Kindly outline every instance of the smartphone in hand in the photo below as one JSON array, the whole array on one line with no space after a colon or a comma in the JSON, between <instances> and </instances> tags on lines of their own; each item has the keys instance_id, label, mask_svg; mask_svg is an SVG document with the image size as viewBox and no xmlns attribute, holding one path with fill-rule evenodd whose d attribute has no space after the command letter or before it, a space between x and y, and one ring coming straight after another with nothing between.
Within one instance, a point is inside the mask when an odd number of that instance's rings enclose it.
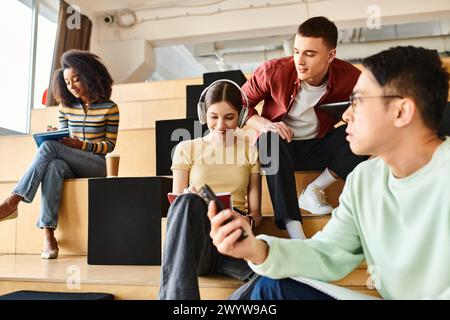
<instances>
[{"instance_id":1,"label":"smartphone in hand","mask_svg":"<svg viewBox=\"0 0 450 320\"><path fill-rule=\"evenodd\" d=\"M215 194L210 187L206 184L199 190L199 195L203 198L208 205L211 201L215 201L216 205L218 212L219 212L225 209L225 207L223 203L217 198ZM242 232L240 237L237 241L241 241L248 237L248 234L241 228L240 228ZM229 223L232 219L231 218L224 222L224 224L225 224Z\"/></svg>"}]
</instances>

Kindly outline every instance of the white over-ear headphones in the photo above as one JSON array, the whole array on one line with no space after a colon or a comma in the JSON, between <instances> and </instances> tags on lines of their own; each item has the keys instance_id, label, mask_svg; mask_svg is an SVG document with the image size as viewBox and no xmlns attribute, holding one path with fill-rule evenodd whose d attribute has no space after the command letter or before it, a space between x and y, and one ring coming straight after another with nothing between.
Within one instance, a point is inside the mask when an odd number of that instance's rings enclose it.
<instances>
[{"instance_id":1,"label":"white over-ear headphones","mask_svg":"<svg viewBox=\"0 0 450 320\"><path fill-rule=\"evenodd\" d=\"M241 128L244 126L247 120L248 110L248 99L245 93L236 82L226 79L222 79L215 81L202 91L197 106L198 117L201 124L206 124L207 115L206 110L206 104L204 101L204 97L209 89L215 84L221 82L227 82L232 84L238 88L241 94L245 101L246 105L241 108L238 119L238 127Z\"/></svg>"}]
</instances>

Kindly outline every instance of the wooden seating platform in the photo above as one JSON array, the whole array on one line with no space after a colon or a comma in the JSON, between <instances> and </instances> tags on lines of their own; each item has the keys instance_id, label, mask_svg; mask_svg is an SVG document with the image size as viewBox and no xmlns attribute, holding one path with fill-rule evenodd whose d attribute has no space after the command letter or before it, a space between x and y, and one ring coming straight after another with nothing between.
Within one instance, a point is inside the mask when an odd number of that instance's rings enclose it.
<instances>
[{"instance_id":1,"label":"wooden seating platform","mask_svg":"<svg viewBox=\"0 0 450 320\"><path fill-rule=\"evenodd\" d=\"M72 179L65 182L60 211L60 218L56 236L59 242L61 256L56 260L50 261L42 260L39 255L42 248L42 231L35 227L40 207L40 190L32 204L20 204L18 219L0 223L0 294L21 290L33 290L69 292L73 290L81 292L96 291L112 293L119 299L155 299L159 288L159 267L127 266L87 266L87 255L88 196L87 179ZM186 85L201 84L201 78L120 85L114 86L112 99L119 104L121 115L118 140L115 152L121 155L119 176L124 177L154 176L156 172L156 148L154 123L158 120L181 118L186 117ZM0 150L4 150L0 168L0 199L6 198L31 162L36 152L36 146L31 135L0 137ZM224 299L240 285L238 281L222 276L200 277L201 296L205 299ZM257 232L286 238L288 232L276 229L273 220L273 210L265 178L263 176L262 203L263 221ZM376 291L367 289L367 280L366 265L361 266L337 284L365 293L376 295ZM57 107L32 110L31 122L32 132L43 131L48 123L57 126ZM330 216L314 216L304 211L303 216L305 234L310 237L325 226ZM320 173L314 172L300 172L295 174L298 193ZM344 182L336 183L325 191L330 204L337 206ZM74 288L71 284L78 271L80 288ZM164 239L166 219L161 219L162 239Z\"/></svg>"},{"instance_id":2,"label":"wooden seating platform","mask_svg":"<svg viewBox=\"0 0 450 320\"><path fill-rule=\"evenodd\" d=\"M0 255L0 295L20 290L32 290L62 292L98 292L111 293L118 299L148 300L157 298L159 288L160 266L108 266L88 265L86 256L62 256L55 260L43 260L37 255ZM199 277L199 283L201 298L209 300L224 300L241 285L240 281L235 280L225 276L216 276ZM362 293L377 296L377 291L368 289L365 285L368 275L364 268L358 268L350 275L336 283Z\"/></svg>"}]
</instances>

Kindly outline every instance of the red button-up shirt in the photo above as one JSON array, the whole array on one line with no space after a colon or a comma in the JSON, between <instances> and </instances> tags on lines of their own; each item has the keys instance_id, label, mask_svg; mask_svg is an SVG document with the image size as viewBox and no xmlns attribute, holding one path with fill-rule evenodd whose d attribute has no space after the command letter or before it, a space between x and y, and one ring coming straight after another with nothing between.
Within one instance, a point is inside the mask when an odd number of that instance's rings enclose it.
<instances>
[{"instance_id":1,"label":"red button-up shirt","mask_svg":"<svg viewBox=\"0 0 450 320\"><path fill-rule=\"evenodd\" d=\"M274 122L282 121L284 117L289 111L295 101L295 98L301 88L292 55L291 57L278 58L268 61L257 68L250 79L246 82L242 88L249 100L249 118L258 112L254 108L260 101L264 100L264 103L261 116ZM330 114L318 108L317 105L328 103L347 101L358 79L360 71L350 63L335 58L329 66L328 75L327 91L321 98L314 108L319 122L319 130L316 138L321 138L338 123L342 119L336 119Z\"/></svg>"}]
</instances>

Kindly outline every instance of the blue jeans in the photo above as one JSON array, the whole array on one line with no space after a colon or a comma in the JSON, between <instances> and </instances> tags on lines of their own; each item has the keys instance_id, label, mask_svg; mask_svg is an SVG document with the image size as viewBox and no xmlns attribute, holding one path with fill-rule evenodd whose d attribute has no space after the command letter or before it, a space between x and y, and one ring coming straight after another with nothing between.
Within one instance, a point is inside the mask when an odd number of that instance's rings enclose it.
<instances>
[{"instance_id":1,"label":"blue jeans","mask_svg":"<svg viewBox=\"0 0 450 320\"><path fill-rule=\"evenodd\" d=\"M160 300L196 300L200 299L198 276L213 274L224 274L243 281L249 280L253 273L249 266L244 260L231 258L220 254L214 246L210 237L210 222L207 216L207 206L203 199L194 194L184 194L177 197L169 209L167 217L166 237L164 242L163 259L161 267L161 279L159 295Z\"/></svg>"},{"instance_id":2,"label":"blue jeans","mask_svg":"<svg viewBox=\"0 0 450 320\"><path fill-rule=\"evenodd\" d=\"M80 150L69 147L59 142L47 140L41 144L35 157L32 163L13 191L14 193L23 197L25 202L30 203L33 201L39 186L41 183L41 191L42 195L40 216L37 223L38 227L56 229L58 220L58 214L64 179L72 178L99 177L106 177L106 162L103 156Z\"/></svg>"},{"instance_id":3,"label":"blue jeans","mask_svg":"<svg viewBox=\"0 0 450 320\"><path fill-rule=\"evenodd\" d=\"M250 300L335 300L332 297L312 287L300 282L288 278L276 280L265 277L261 277L255 284L250 296Z\"/></svg>"}]
</instances>

